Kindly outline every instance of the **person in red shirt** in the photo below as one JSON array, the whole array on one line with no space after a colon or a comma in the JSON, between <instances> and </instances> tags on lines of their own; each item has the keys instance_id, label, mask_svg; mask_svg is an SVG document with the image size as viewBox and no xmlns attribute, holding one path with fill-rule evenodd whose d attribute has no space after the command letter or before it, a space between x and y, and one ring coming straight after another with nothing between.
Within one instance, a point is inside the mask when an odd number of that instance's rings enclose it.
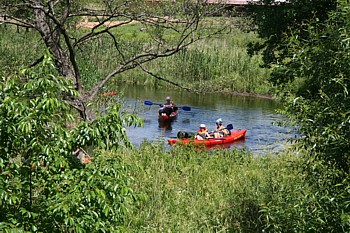
<instances>
[{"instance_id":1,"label":"person in red shirt","mask_svg":"<svg viewBox=\"0 0 350 233\"><path fill-rule=\"evenodd\" d=\"M171 99L168 95L166 98L166 103L164 105L160 105L161 109L159 111L160 116L163 113L167 113L165 114L169 116L172 112L178 111L177 110L179 109L175 106L177 105L172 101L171 100Z\"/></svg>"}]
</instances>

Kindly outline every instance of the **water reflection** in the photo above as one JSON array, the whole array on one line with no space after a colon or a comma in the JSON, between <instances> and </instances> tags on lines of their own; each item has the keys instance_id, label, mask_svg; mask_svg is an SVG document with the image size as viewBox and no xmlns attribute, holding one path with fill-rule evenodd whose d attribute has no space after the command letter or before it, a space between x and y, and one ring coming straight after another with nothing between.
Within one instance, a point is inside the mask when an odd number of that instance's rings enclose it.
<instances>
[{"instance_id":1,"label":"water reflection","mask_svg":"<svg viewBox=\"0 0 350 233\"><path fill-rule=\"evenodd\" d=\"M158 127L164 130L171 131L172 129L172 125L174 121L166 121L158 120Z\"/></svg>"}]
</instances>

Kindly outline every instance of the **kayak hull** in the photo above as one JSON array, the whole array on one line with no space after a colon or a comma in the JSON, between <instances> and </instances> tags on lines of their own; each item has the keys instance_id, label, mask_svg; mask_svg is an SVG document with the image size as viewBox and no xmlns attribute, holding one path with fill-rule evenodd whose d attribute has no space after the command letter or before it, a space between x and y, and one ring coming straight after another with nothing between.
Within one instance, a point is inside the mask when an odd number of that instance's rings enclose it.
<instances>
[{"instance_id":1,"label":"kayak hull","mask_svg":"<svg viewBox=\"0 0 350 233\"><path fill-rule=\"evenodd\" d=\"M243 139L245 138L247 130L245 129L241 130L231 131L231 135L220 138L211 138L203 140L191 139L186 138L182 139L170 139L168 140L168 144L172 145L177 143L180 144L185 144L204 145L209 147L211 146L220 145L224 144L231 143L238 140Z\"/></svg>"}]
</instances>

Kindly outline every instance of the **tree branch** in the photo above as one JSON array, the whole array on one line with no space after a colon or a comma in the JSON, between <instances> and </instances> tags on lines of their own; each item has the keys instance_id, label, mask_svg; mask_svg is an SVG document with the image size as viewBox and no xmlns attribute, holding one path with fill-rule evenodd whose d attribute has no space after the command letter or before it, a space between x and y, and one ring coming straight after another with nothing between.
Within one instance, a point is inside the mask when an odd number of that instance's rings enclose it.
<instances>
[{"instance_id":1,"label":"tree branch","mask_svg":"<svg viewBox=\"0 0 350 233\"><path fill-rule=\"evenodd\" d=\"M190 88L182 86L179 84L167 79L157 75L148 70L143 67L144 66L139 65L139 66L143 71L157 79L168 83L178 87L192 93L194 92L198 93L199 92L198 90L194 90Z\"/></svg>"},{"instance_id":2,"label":"tree branch","mask_svg":"<svg viewBox=\"0 0 350 233\"><path fill-rule=\"evenodd\" d=\"M109 33L109 30L113 28L114 28L131 23L133 21L131 20L127 21L119 22L118 23L111 25L100 31L96 32L96 28L97 29L102 26L105 26L104 23L100 23L92 28L92 31L84 35L73 44L73 46L77 46L77 45L86 41L92 38L105 33Z\"/></svg>"},{"instance_id":3,"label":"tree branch","mask_svg":"<svg viewBox=\"0 0 350 233\"><path fill-rule=\"evenodd\" d=\"M0 18L0 25L3 24L10 24L26 28L34 28L36 27L32 24L26 21L22 20L21 19L6 15L5 15L1 17ZM7 19L5 21L5 18L9 18Z\"/></svg>"},{"instance_id":4,"label":"tree branch","mask_svg":"<svg viewBox=\"0 0 350 233\"><path fill-rule=\"evenodd\" d=\"M210 33L205 36L200 36L196 38L192 38L190 41L186 42L186 38L188 38L192 33L188 33L182 37L175 47L171 48L167 48L161 53L142 53L135 56L127 60L116 69L110 73L98 82L96 84L87 94L87 95L84 99L88 101L92 101L97 94L99 90L103 87L106 82L116 75L125 71L132 69L145 63L156 59L164 57L168 57L176 53L182 49L189 46L195 42L212 36L221 33L224 29Z\"/></svg>"},{"instance_id":5,"label":"tree branch","mask_svg":"<svg viewBox=\"0 0 350 233\"><path fill-rule=\"evenodd\" d=\"M42 56L35 61L29 65L29 68L31 68L35 66L41 62L43 61L44 57L44 55Z\"/></svg>"}]
</instances>

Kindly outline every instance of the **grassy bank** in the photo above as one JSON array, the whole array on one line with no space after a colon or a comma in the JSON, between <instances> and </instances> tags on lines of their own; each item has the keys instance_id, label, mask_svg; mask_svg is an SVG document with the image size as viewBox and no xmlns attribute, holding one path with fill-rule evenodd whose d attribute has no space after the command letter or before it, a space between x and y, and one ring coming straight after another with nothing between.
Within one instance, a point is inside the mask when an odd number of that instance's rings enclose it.
<instances>
[{"instance_id":1,"label":"grassy bank","mask_svg":"<svg viewBox=\"0 0 350 233\"><path fill-rule=\"evenodd\" d=\"M182 51L174 56L153 61L146 66L147 69L160 76L169 80L177 83L182 86L205 92L214 92L218 91L261 94L268 94L272 92L272 87L267 80L269 75L269 70L258 67L262 60L259 56L249 57L246 52L246 47L249 42L257 40L256 35L251 33L245 33L241 32L237 29L230 34L220 38L215 38L200 42ZM44 47L39 37L31 31L26 31L21 29L18 33L14 27L6 26L8 27L1 26L0 31L3 36L0 39L0 56L8 58L1 60L0 65L4 68L31 64L44 53ZM81 74L84 81L84 87L92 86L99 79L115 68L116 61L120 58L113 52L114 42L107 38L100 38L80 47L77 58L81 68ZM127 48L123 53L132 54L142 49L143 44L147 42L148 38L144 33L140 32L140 26L136 24L131 25L119 29L120 40L119 43L121 48ZM108 84L115 86L117 82L137 83L144 85L152 85L157 86L169 85L146 74L139 69L134 69L117 76L115 80ZM17 41L12 39L17 37Z\"/></svg>"},{"instance_id":2,"label":"grassy bank","mask_svg":"<svg viewBox=\"0 0 350 233\"><path fill-rule=\"evenodd\" d=\"M268 69L264 69L260 67L261 61L261 57L257 56L252 57L248 56L246 51L248 43L257 39L255 34L251 33L243 33L237 30L233 33L224 37L206 40L199 43L171 57L162 60L158 60L148 65L148 69L159 75L179 84L185 87L204 92L232 92L262 94L270 94L273 90L268 80L270 72ZM133 82L156 85L164 85L164 82L160 82L151 77L140 78L135 72L133 78L131 76L128 80Z\"/></svg>"},{"instance_id":3,"label":"grassy bank","mask_svg":"<svg viewBox=\"0 0 350 233\"><path fill-rule=\"evenodd\" d=\"M245 150L229 150L208 151L187 147L172 148L169 152L164 152L164 146L145 143L139 149L119 151L114 154L119 157L127 164L133 164L138 168L132 175L135 179L132 189L137 193L141 193L143 197L141 202L130 213L130 217L127 222L127 230L133 232L258 232L268 228L269 221L264 213L264 206L280 203L285 195L299 192L294 188L302 183L302 176L298 175L299 171L297 167L291 166L297 164L298 159L292 155L286 154L279 156L255 156Z\"/></svg>"}]
</instances>

